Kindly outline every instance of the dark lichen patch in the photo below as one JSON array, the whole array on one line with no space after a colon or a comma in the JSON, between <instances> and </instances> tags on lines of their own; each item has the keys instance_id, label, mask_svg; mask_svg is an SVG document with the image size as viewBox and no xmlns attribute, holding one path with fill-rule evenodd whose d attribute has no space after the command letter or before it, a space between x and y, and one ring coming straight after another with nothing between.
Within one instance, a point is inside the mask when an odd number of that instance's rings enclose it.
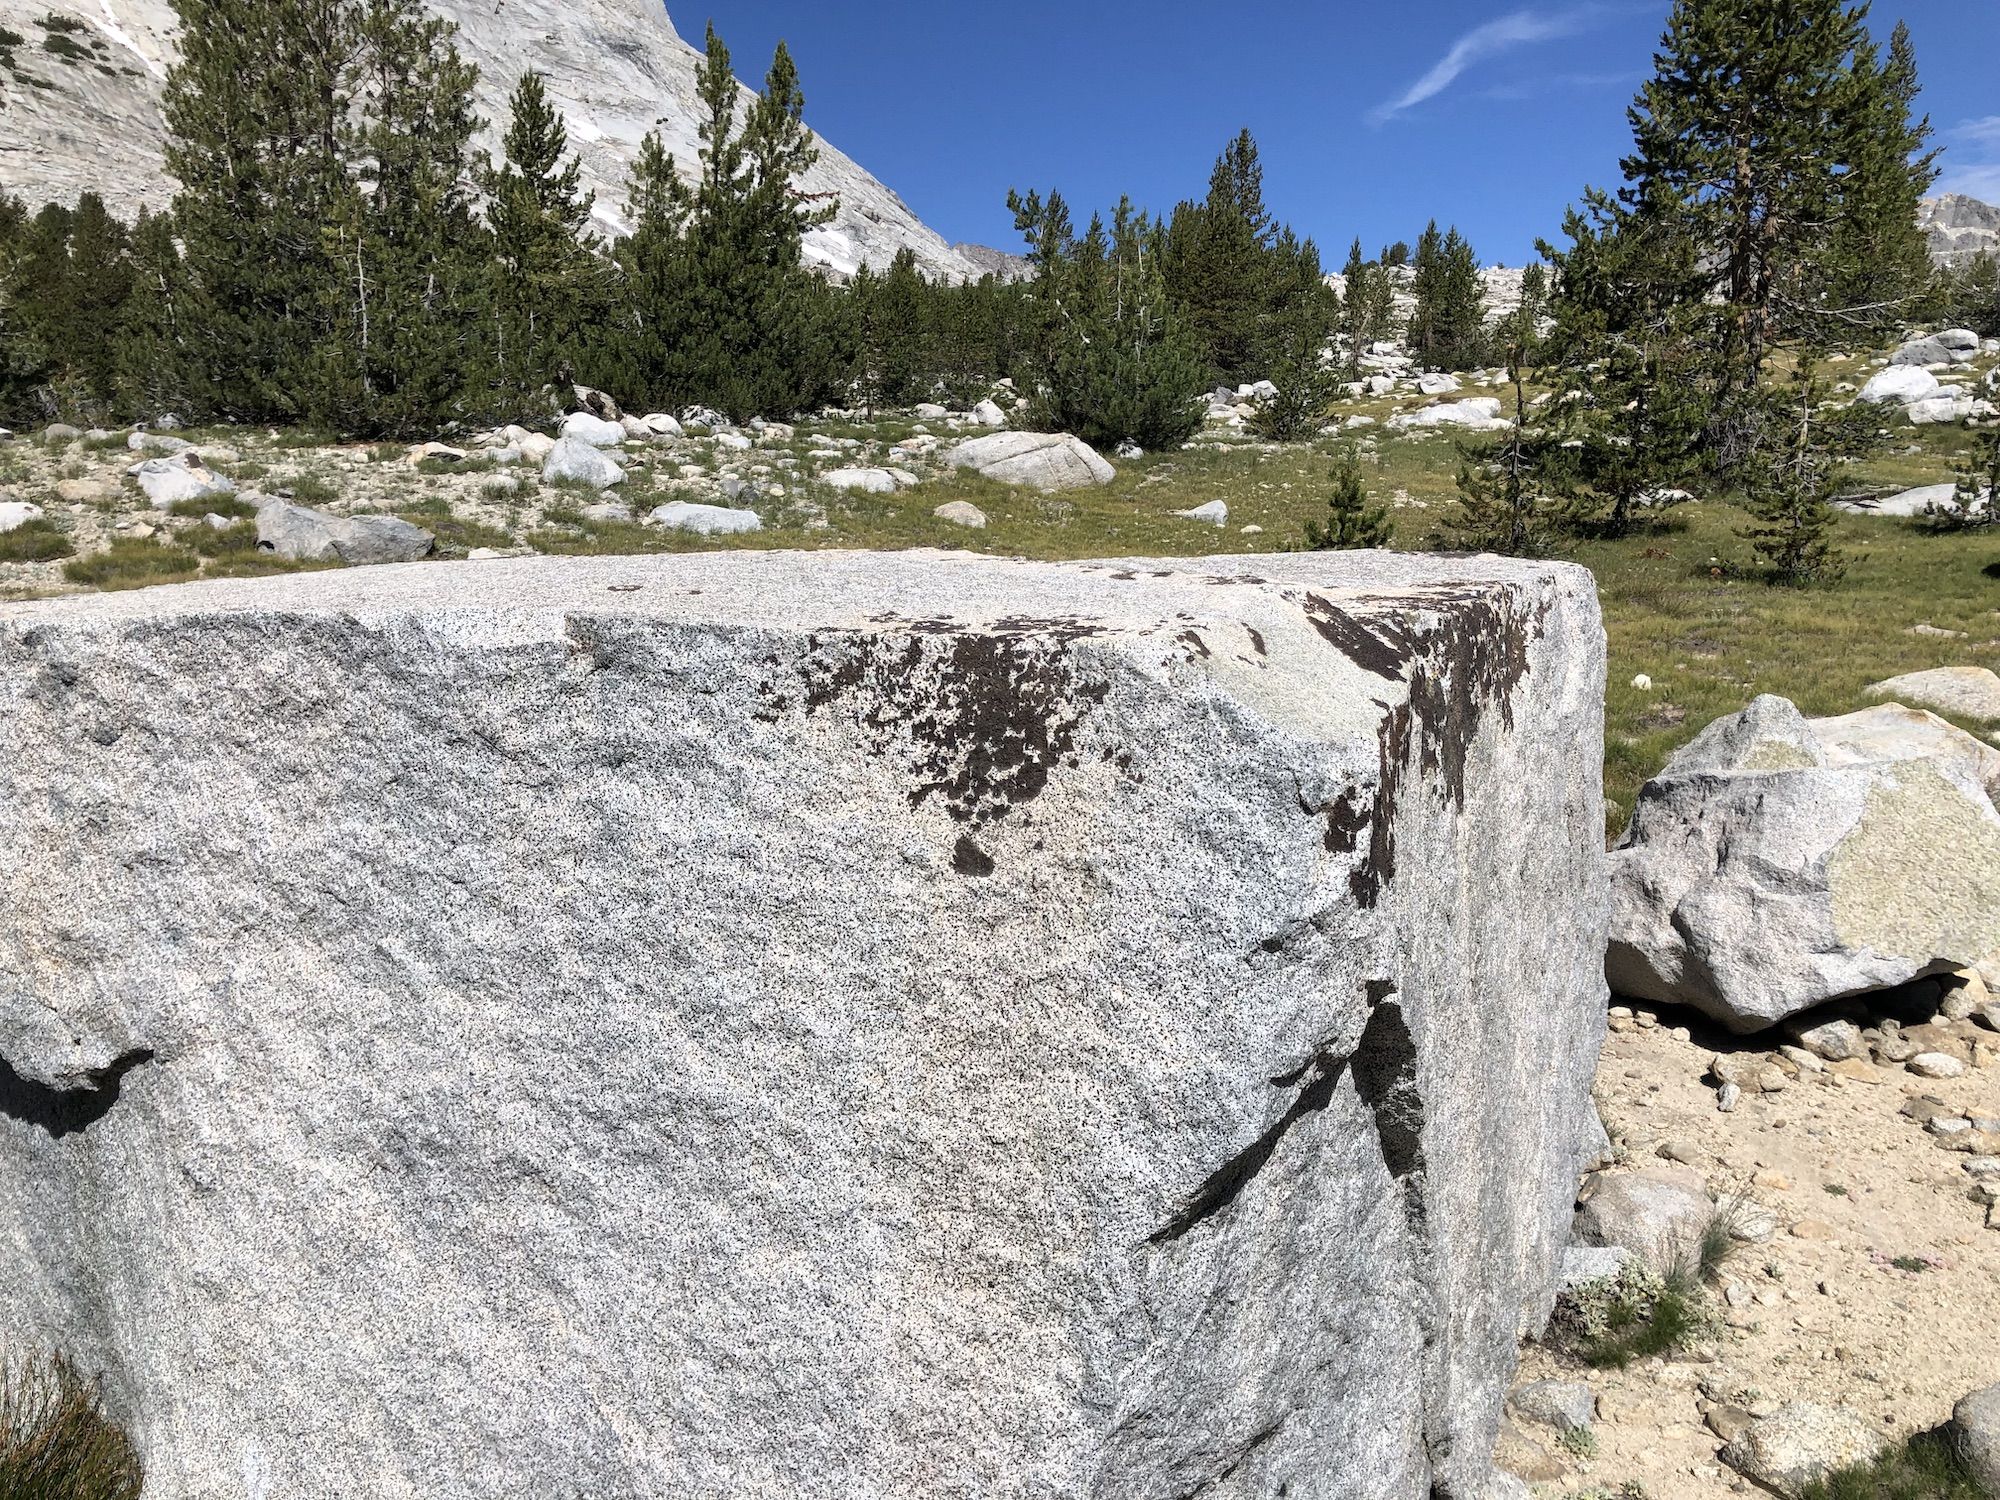
<instances>
[{"instance_id":1,"label":"dark lichen patch","mask_svg":"<svg viewBox=\"0 0 2000 1500\"><path fill-rule=\"evenodd\" d=\"M799 691L788 692L773 678L761 683L758 719L776 723L798 700L806 717L829 712L852 717L876 755L901 760L914 777L911 806L939 800L952 818L977 830L1041 795L1055 769L1081 765L1078 738L1087 714L1108 694L1108 684L1079 676L1068 648L1076 638L1097 633L1097 627L1070 621L1049 630L1030 629L1034 622L1009 621L993 626L934 632L813 636L798 667Z\"/></svg>"},{"instance_id":2,"label":"dark lichen patch","mask_svg":"<svg viewBox=\"0 0 2000 1500\"><path fill-rule=\"evenodd\" d=\"M1408 635L1396 621L1367 621L1350 611L1337 607L1320 595L1307 593L1301 607L1316 631L1336 650L1366 672L1391 680L1400 680L1409 661L1411 644Z\"/></svg>"},{"instance_id":3,"label":"dark lichen patch","mask_svg":"<svg viewBox=\"0 0 2000 1500\"><path fill-rule=\"evenodd\" d=\"M1201 636L1197 631L1191 629L1181 632L1176 638L1177 642L1187 647L1204 659L1210 658L1213 654Z\"/></svg>"},{"instance_id":4,"label":"dark lichen patch","mask_svg":"<svg viewBox=\"0 0 2000 1500\"><path fill-rule=\"evenodd\" d=\"M958 874L976 878L985 878L993 875L997 867L994 859L968 836L961 835L954 848L953 867Z\"/></svg>"},{"instance_id":5,"label":"dark lichen patch","mask_svg":"<svg viewBox=\"0 0 2000 1500\"><path fill-rule=\"evenodd\" d=\"M56 1139L84 1132L106 1116L120 1099L124 1078L133 1070L154 1060L155 1052L137 1048L118 1057L108 1067L90 1072L84 1085L68 1089L59 1089L22 1076L8 1060L0 1056L0 1115L40 1128Z\"/></svg>"}]
</instances>

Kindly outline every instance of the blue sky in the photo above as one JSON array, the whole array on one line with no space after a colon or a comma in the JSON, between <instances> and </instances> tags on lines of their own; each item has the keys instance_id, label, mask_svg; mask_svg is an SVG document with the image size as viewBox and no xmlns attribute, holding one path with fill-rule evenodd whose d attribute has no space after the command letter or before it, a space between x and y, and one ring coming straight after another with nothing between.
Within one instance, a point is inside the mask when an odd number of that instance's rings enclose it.
<instances>
[{"instance_id":1,"label":"blue sky","mask_svg":"<svg viewBox=\"0 0 2000 1500\"><path fill-rule=\"evenodd\" d=\"M1623 110L1649 70L1668 0L1235 0L1011 0L1002 6L933 0L709 0L742 75L759 81L778 38L788 39L801 68L811 122L947 237L1019 249L1004 203L1009 186L1058 188L1080 209L1111 206L1122 192L1156 211L1201 193L1220 145L1245 125L1259 138L1271 205L1337 261L1357 233L1369 248L1416 236L1431 215L1462 226L1486 261L1520 265L1585 183L1613 184L1628 136ZM1877 0L1873 24L1882 41L1900 17L1916 38L1929 110L1948 149L1942 186L2000 202L2000 0ZM698 46L707 15L680 2L668 6L680 33Z\"/></svg>"}]
</instances>

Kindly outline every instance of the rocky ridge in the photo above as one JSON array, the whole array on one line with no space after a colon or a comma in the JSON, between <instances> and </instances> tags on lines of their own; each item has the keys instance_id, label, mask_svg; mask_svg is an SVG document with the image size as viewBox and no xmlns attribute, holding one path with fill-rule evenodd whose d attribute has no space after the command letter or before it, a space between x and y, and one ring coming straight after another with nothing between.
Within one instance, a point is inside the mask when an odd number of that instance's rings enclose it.
<instances>
[{"instance_id":1,"label":"rocky ridge","mask_svg":"<svg viewBox=\"0 0 2000 1500\"><path fill-rule=\"evenodd\" d=\"M161 91L174 54L177 17L170 0L0 0L0 187L37 203L96 191L121 216L166 206L174 188L164 172ZM481 70L475 106L490 126L481 144L497 152L508 96L523 70L540 70L564 115L604 232L625 232L625 182L643 136L655 127L685 170L697 161L696 51L679 37L664 7L639 0L430 0L432 10L458 24L460 51ZM864 263L881 266L907 245L932 277L976 278L983 269L920 222L897 195L824 140L819 163L803 182L804 192L838 196L840 216L808 238L807 257L835 274L850 274ZM739 72L756 77L764 60L738 57Z\"/></svg>"},{"instance_id":2,"label":"rocky ridge","mask_svg":"<svg viewBox=\"0 0 2000 1500\"><path fill-rule=\"evenodd\" d=\"M1981 254L2000 253L2000 207L1964 195L1946 194L1926 201L1920 206L1919 223L1929 233L1933 258L1942 266L1959 266Z\"/></svg>"}]
</instances>

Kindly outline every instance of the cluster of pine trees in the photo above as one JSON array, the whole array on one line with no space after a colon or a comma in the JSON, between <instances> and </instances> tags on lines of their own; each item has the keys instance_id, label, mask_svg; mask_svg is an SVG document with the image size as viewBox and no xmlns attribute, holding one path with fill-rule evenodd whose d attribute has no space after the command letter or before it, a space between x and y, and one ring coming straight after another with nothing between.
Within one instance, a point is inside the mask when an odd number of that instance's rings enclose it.
<instances>
[{"instance_id":1,"label":"cluster of pine trees","mask_svg":"<svg viewBox=\"0 0 2000 1500\"><path fill-rule=\"evenodd\" d=\"M1548 321L1517 320L1502 332L1516 377L1515 435L1469 460L1464 480L1466 542L1528 551L1563 533L1620 534L1661 513L1692 483L1741 490L1755 520L1746 535L1779 581L1831 582L1842 568L1831 534L1842 468L1876 440L1878 422L1829 399L1815 373L1835 345L1868 346L1954 306L1973 313L1986 271L1941 280L1933 271L1917 208L1936 177L1928 121L1916 115L1917 68L1907 29L1898 24L1885 53L1866 28L1867 5L1838 0L1773 0L1752 8L1725 0L1676 0L1651 79L1630 109L1634 141L1617 191L1592 190L1566 220L1564 246L1542 245L1552 270ZM1531 365L1553 399L1528 401L1518 371Z\"/></svg>"}]
</instances>

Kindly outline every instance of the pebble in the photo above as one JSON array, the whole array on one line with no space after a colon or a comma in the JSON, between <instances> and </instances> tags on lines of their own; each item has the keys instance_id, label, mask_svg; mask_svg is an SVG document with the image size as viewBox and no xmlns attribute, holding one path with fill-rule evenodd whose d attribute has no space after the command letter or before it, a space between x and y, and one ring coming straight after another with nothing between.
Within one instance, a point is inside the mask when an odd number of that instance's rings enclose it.
<instances>
[{"instance_id":1,"label":"pebble","mask_svg":"<svg viewBox=\"0 0 2000 1500\"><path fill-rule=\"evenodd\" d=\"M1719 1112L1730 1113L1734 1111L1740 1101L1742 1091L1740 1086L1732 1081L1721 1085L1717 1091L1717 1104Z\"/></svg>"},{"instance_id":2,"label":"pebble","mask_svg":"<svg viewBox=\"0 0 2000 1500\"><path fill-rule=\"evenodd\" d=\"M1909 1059L1907 1066L1909 1071L1918 1076L1935 1079L1950 1079L1962 1076L1967 1066L1957 1059L1940 1053L1921 1053Z\"/></svg>"},{"instance_id":3,"label":"pebble","mask_svg":"<svg viewBox=\"0 0 2000 1500\"><path fill-rule=\"evenodd\" d=\"M1776 1191L1789 1191L1793 1185L1792 1181L1785 1173L1771 1169L1757 1171L1752 1180L1753 1186Z\"/></svg>"},{"instance_id":4,"label":"pebble","mask_svg":"<svg viewBox=\"0 0 2000 1500\"><path fill-rule=\"evenodd\" d=\"M1794 1238L1809 1241L1824 1241L1832 1239L1834 1231L1830 1225L1823 1221L1815 1219L1802 1219L1792 1225L1790 1232Z\"/></svg>"}]
</instances>

